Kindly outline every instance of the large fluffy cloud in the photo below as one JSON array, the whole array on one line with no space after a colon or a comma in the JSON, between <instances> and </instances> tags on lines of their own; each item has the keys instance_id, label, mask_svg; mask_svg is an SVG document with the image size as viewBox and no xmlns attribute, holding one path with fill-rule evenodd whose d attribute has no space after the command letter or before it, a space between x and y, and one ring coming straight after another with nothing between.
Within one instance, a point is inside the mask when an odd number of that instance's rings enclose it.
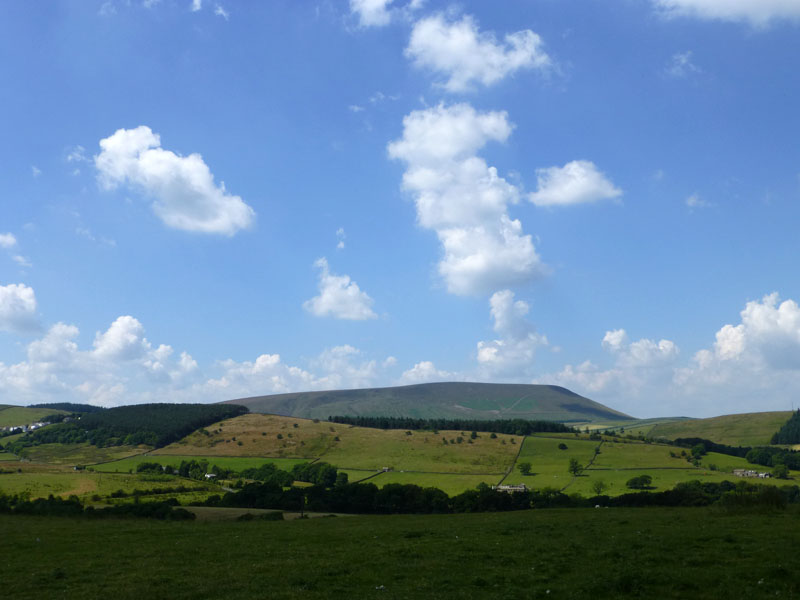
<instances>
[{"instance_id":1,"label":"large fluffy cloud","mask_svg":"<svg viewBox=\"0 0 800 600\"><path fill-rule=\"evenodd\" d=\"M685 414L696 416L763 410L785 410L792 406L800 381L800 308L794 300L782 301L776 292L746 304L737 323L725 324L716 332L713 344L694 353L688 361L680 363L678 347L669 340L654 341L647 339L630 342L625 330L607 331L602 346L612 355L613 365L607 369L587 361L576 366L568 365L559 372L537 378L539 382L560 384L632 413L647 416Z\"/></svg>"},{"instance_id":2,"label":"large fluffy cloud","mask_svg":"<svg viewBox=\"0 0 800 600\"><path fill-rule=\"evenodd\" d=\"M654 4L667 15L677 15L719 20L748 22L757 27L763 27L774 21L782 19L800 20L800 3L795 0L653 0Z\"/></svg>"},{"instance_id":3,"label":"large fluffy cloud","mask_svg":"<svg viewBox=\"0 0 800 600\"><path fill-rule=\"evenodd\" d=\"M591 161L577 160L568 163L562 167L553 167L537 169L538 188L536 192L529 195L530 201L539 206L556 206L588 203L606 199L614 199L621 195L622 191L614 186L611 182Z\"/></svg>"},{"instance_id":4,"label":"large fluffy cloud","mask_svg":"<svg viewBox=\"0 0 800 600\"><path fill-rule=\"evenodd\" d=\"M406 162L407 168L403 178L403 187L414 195L420 226L435 230L445 252L438 269L450 292L457 294L489 293L500 288L524 282L542 273L544 268L528 234L524 236L521 223L508 215L508 205L518 203L520 194L517 188L498 175L497 170L475 154L489 141L506 141L513 128L504 112L478 112L468 104L440 105L436 107L415 111L405 117L403 137L388 145L389 156Z\"/></svg>"},{"instance_id":5,"label":"large fluffy cloud","mask_svg":"<svg viewBox=\"0 0 800 600\"><path fill-rule=\"evenodd\" d=\"M480 341L477 345L477 361L488 377L511 372L518 374L528 372L532 368L536 349L547 344L546 337L537 333L534 326L525 318L529 311L529 305L523 301L514 299L514 293L509 290L502 290L493 294L490 299L490 311L494 322L493 329L499 335L496 339L489 341Z\"/></svg>"},{"instance_id":6,"label":"large fluffy cloud","mask_svg":"<svg viewBox=\"0 0 800 600\"><path fill-rule=\"evenodd\" d=\"M543 44L540 36L530 30L523 30L505 36L504 43L498 43L493 33L481 32L473 17L467 15L456 21L449 21L442 13L419 20L414 26L405 53L416 66L433 71L444 78L442 86L450 92L462 92L471 89L477 83L488 87L520 69L545 68L551 64L551 59L542 48Z\"/></svg>"},{"instance_id":7,"label":"large fluffy cloud","mask_svg":"<svg viewBox=\"0 0 800 600\"><path fill-rule=\"evenodd\" d=\"M238 196L228 194L223 183L217 185L208 167L199 154L181 156L171 151L161 148L160 137L144 125L133 129L119 129L111 136L100 141L101 152L94 157L100 185L106 189L112 189L127 182L153 198L153 209L159 218L170 227L187 231L231 235L253 223L255 212Z\"/></svg>"},{"instance_id":8,"label":"large fluffy cloud","mask_svg":"<svg viewBox=\"0 0 800 600\"><path fill-rule=\"evenodd\" d=\"M330 272L327 260L323 256L314 263L320 269L319 280L319 295L305 302L302 306L310 313L319 317L330 317L348 320L362 320L373 319L377 317L371 307L374 301L347 275L335 275Z\"/></svg>"},{"instance_id":9,"label":"large fluffy cloud","mask_svg":"<svg viewBox=\"0 0 800 600\"><path fill-rule=\"evenodd\" d=\"M37 306L34 290L30 287L23 284L10 284L5 286L0 285L0 331L7 331L21 333L36 331L39 327L39 322L36 314Z\"/></svg>"}]
</instances>

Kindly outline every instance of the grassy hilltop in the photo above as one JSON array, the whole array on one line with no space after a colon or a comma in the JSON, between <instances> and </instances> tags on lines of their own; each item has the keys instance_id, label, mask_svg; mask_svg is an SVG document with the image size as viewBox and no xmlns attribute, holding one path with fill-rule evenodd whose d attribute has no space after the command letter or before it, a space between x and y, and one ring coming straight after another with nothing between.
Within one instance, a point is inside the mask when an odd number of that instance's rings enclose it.
<instances>
[{"instance_id":1,"label":"grassy hilltop","mask_svg":"<svg viewBox=\"0 0 800 600\"><path fill-rule=\"evenodd\" d=\"M770 444L771 438L792 415L790 410L780 412L767 412L726 415L702 419L689 419L668 423L658 423L649 431L649 436L655 438L676 439L680 438L701 437L717 443L739 446L754 446Z\"/></svg>"},{"instance_id":2,"label":"grassy hilltop","mask_svg":"<svg viewBox=\"0 0 800 600\"><path fill-rule=\"evenodd\" d=\"M379 388L292 393L252 397L228 401L228 403L246 406L253 412L322 419L332 415L432 418L508 419L514 418L568 422L591 422L601 420L631 419L632 417L558 386L525 384L501 384L450 382Z\"/></svg>"}]
</instances>

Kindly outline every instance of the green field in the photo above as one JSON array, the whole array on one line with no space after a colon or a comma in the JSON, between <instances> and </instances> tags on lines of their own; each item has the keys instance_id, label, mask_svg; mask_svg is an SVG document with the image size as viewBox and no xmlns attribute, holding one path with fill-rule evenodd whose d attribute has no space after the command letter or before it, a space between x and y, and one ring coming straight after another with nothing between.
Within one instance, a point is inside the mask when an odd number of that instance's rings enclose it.
<instances>
[{"instance_id":1,"label":"green field","mask_svg":"<svg viewBox=\"0 0 800 600\"><path fill-rule=\"evenodd\" d=\"M13 472L0 474L0 490L9 494L29 493L31 498L46 497L51 494L58 496L76 495L85 500L94 495L106 496L118 490L130 492L136 489L144 490L180 486L209 490L215 493L220 493L218 487L208 484L175 477L105 473L85 471L77 471L64 467L21 462L0 463L1 470Z\"/></svg>"},{"instance_id":2,"label":"green field","mask_svg":"<svg viewBox=\"0 0 800 600\"><path fill-rule=\"evenodd\" d=\"M79 444L44 444L24 449L22 453L23 457L34 462L63 465L88 465L110 461L142 453L147 450L147 447L123 446L114 446L103 448L98 448L85 443Z\"/></svg>"},{"instance_id":3,"label":"green field","mask_svg":"<svg viewBox=\"0 0 800 600\"><path fill-rule=\"evenodd\" d=\"M252 599L392 598L469 599L589 598L730 599L792 598L800 595L800 555L791 551L800 536L800 514L795 510L771 514L726 514L710 509L572 509L436 516L402 516L335 518L274 522L213 522L97 521L0 515L0 529L3 533L3 596L20 600L47 598L80 599L199 598Z\"/></svg>"},{"instance_id":4,"label":"green field","mask_svg":"<svg viewBox=\"0 0 800 600\"><path fill-rule=\"evenodd\" d=\"M422 487L434 487L440 489L449 495L454 496L467 490L476 488L481 482L490 485L496 484L502 478L502 474L494 475L446 474L422 473L393 471L380 474L368 481L380 487L391 483L412 484Z\"/></svg>"},{"instance_id":5,"label":"green field","mask_svg":"<svg viewBox=\"0 0 800 600\"><path fill-rule=\"evenodd\" d=\"M296 464L307 462L303 459L290 459L247 457L182 456L176 455L158 455L149 453L116 461L94 465L93 470L101 472L117 472L122 473L135 472L138 464L145 462L156 462L164 466L170 465L177 468L185 460L207 460L210 466L216 466L226 469L231 469L237 472L250 468L258 467L266 463L271 463L284 470L290 470Z\"/></svg>"},{"instance_id":6,"label":"green field","mask_svg":"<svg viewBox=\"0 0 800 600\"><path fill-rule=\"evenodd\" d=\"M68 414L64 411L44 408L31 408L15 406L0 407L0 427L18 426L27 425L41 420L43 417L55 414Z\"/></svg>"},{"instance_id":7,"label":"green field","mask_svg":"<svg viewBox=\"0 0 800 600\"><path fill-rule=\"evenodd\" d=\"M650 432L649 437L671 439L694 437L705 438L717 443L735 446L746 446L769 445L772 436L792 416L791 410L782 412L767 412L727 415L704 419L693 419L671 423L657 424Z\"/></svg>"}]
</instances>

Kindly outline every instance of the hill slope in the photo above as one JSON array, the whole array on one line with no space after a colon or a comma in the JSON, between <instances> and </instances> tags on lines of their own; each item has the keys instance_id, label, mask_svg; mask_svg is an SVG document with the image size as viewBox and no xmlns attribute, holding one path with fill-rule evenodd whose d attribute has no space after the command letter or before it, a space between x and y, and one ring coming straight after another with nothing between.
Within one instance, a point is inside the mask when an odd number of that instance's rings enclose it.
<instances>
[{"instance_id":1,"label":"hill slope","mask_svg":"<svg viewBox=\"0 0 800 600\"><path fill-rule=\"evenodd\" d=\"M678 422L658 424L650 431L649 436L655 438L675 439L679 438L700 437L718 443L736 446L746 446L769 445L773 434L777 432L793 414L789 411L725 415L711 418L685 420Z\"/></svg>"},{"instance_id":2,"label":"hill slope","mask_svg":"<svg viewBox=\"0 0 800 600\"><path fill-rule=\"evenodd\" d=\"M227 402L246 406L253 412L312 418L324 418L335 415L362 416L389 416L422 418L527 419L549 420L567 422L588 422L631 417L558 386L518 384L461 383L431 383L396 387L292 393L236 399Z\"/></svg>"}]
</instances>

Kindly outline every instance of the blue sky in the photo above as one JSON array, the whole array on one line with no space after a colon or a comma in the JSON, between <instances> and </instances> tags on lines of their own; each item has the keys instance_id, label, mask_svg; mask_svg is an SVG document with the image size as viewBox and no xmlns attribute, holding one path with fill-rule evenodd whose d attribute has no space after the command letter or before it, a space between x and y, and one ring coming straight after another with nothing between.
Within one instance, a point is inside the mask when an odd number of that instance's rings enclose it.
<instances>
[{"instance_id":1,"label":"blue sky","mask_svg":"<svg viewBox=\"0 0 800 600\"><path fill-rule=\"evenodd\" d=\"M213 401L278 392L459 380L556 383L636 416L707 415L792 408L800 380L800 291L796 261L800 253L800 78L800 1L790 0L560 0L454 3L400 0L246 2L197 0L89 0L51 3L5 2L0 7L0 102L3 106L0 153L0 402L20 404L69 400L109 406L146 401Z\"/></svg>"}]
</instances>

